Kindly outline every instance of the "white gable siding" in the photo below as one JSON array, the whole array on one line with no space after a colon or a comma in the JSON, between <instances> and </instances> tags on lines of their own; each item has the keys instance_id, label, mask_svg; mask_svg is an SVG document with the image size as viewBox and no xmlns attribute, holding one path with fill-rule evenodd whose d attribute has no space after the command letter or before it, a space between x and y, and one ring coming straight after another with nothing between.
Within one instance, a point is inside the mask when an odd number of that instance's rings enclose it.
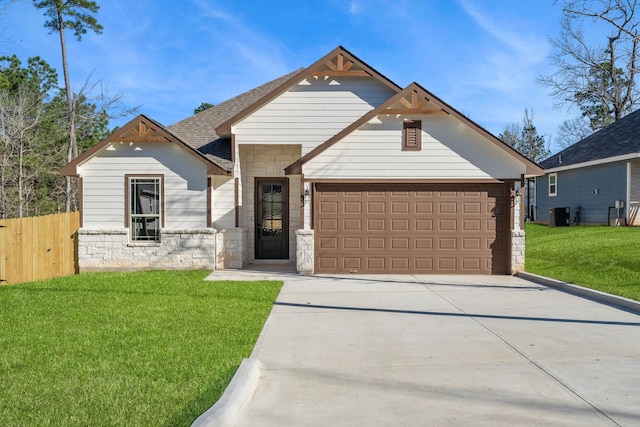
<instances>
[{"instance_id":1,"label":"white gable siding","mask_svg":"<svg viewBox=\"0 0 640 427\"><path fill-rule=\"evenodd\" d=\"M390 88L371 78L357 78L351 77L338 79L308 78L281 95L233 127L236 144L301 144L303 155L334 135L394 94Z\"/></svg>"},{"instance_id":2,"label":"white gable siding","mask_svg":"<svg viewBox=\"0 0 640 427\"><path fill-rule=\"evenodd\" d=\"M79 167L79 173L83 180L83 227L87 229L113 229L125 227L125 174L164 174L164 187L165 229L206 229L207 196L206 191L206 166L172 143L145 143L139 144L115 143L90 159Z\"/></svg>"},{"instance_id":3,"label":"white gable siding","mask_svg":"<svg viewBox=\"0 0 640 427\"><path fill-rule=\"evenodd\" d=\"M213 227L217 229L226 229L235 227L235 191L234 178L232 177L220 176L214 176L213 179L212 215Z\"/></svg>"},{"instance_id":4,"label":"white gable siding","mask_svg":"<svg viewBox=\"0 0 640 427\"><path fill-rule=\"evenodd\" d=\"M304 178L376 178L459 179L520 178L520 174L525 172L525 166L497 147L451 117L435 116L411 117L422 120L422 149L418 151L402 151L402 133L403 123L401 119L379 116L379 120L366 124L303 165Z\"/></svg>"}]
</instances>

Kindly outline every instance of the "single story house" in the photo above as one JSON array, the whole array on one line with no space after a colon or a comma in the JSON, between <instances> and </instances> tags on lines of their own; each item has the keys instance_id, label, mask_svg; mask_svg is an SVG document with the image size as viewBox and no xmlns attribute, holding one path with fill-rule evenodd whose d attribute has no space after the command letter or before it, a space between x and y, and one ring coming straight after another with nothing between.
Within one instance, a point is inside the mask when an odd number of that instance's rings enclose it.
<instances>
[{"instance_id":1,"label":"single story house","mask_svg":"<svg viewBox=\"0 0 640 427\"><path fill-rule=\"evenodd\" d=\"M579 222L585 224L640 225L640 217L637 212L640 207L640 109L630 114L539 163L545 170L544 176L536 178L536 221L553 223L555 219L553 215L556 209L564 210L568 208L570 220L574 221L576 212L579 207Z\"/></svg>"},{"instance_id":2,"label":"single story house","mask_svg":"<svg viewBox=\"0 0 640 427\"><path fill-rule=\"evenodd\" d=\"M300 273L447 273L510 274L524 267L524 237L521 187L524 178L543 174L542 169L418 84L401 87L340 46L305 69L295 71L167 127L142 114L62 168L62 174L78 177L81 196L81 226L78 237L80 270L166 268L240 269L252 263L294 263Z\"/></svg>"}]
</instances>

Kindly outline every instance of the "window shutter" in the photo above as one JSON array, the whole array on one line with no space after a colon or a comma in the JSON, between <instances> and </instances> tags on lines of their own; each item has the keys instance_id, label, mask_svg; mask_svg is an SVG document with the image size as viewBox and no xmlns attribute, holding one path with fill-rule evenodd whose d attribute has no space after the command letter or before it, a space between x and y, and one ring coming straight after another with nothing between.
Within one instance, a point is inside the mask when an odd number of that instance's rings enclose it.
<instances>
[{"instance_id":1,"label":"window shutter","mask_svg":"<svg viewBox=\"0 0 640 427\"><path fill-rule=\"evenodd\" d=\"M419 119L414 121L408 121L404 122L403 139L403 150L410 151L417 151L421 150L421 122Z\"/></svg>"}]
</instances>

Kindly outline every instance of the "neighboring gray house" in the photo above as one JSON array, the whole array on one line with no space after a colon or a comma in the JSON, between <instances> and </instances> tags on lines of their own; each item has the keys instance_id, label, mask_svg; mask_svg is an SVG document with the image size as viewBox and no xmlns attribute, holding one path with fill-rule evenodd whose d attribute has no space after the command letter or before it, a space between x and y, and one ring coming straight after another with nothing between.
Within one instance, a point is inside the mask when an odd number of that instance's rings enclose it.
<instances>
[{"instance_id":1,"label":"neighboring gray house","mask_svg":"<svg viewBox=\"0 0 640 427\"><path fill-rule=\"evenodd\" d=\"M80 270L156 268L243 268L252 263L292 263L303 273L437 273L504 274L524 269L524 236L520 190L524 178L542 175L543 170L415 82L402 88L340 46L315 63L166 127L142 114L61 169L63 174L78 177L81 197L81 227L78 233L78 254Z\"/></svg>"},{"instance_id":2,"label":"neighboring gray house","mask_svg":"<svg viewBox=\"0 0 640 427\"><path fill-rule=\"evenodd\" d=\"M545 175L536 179L536 221L548 223L549 219L549 210L556 208L569 208L571 221L575 218L575 212L580 206L580 224L601 224L614 223L620 218L619 224L640 225L638 210L640 206L640 109L552 156L540 163L545 170Z\"/></svg>"}]
</instances>

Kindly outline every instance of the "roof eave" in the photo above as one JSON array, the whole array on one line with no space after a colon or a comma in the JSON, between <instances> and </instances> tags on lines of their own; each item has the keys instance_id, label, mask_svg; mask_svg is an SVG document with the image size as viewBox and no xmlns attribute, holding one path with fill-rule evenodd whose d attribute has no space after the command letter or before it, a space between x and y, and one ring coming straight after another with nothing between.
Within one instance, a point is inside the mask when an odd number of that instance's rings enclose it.
<instances>
[{"instance_id":1,"label":"roof eave","mask_svg":"<svg viewBox=\"0 0 640 427\"><path fill-rule=\"evenodd\" d=\"M571 164L564 166L558 166L546 169L544 169L544 173L552 173L569 170L582 168L585 167L594 166L621 161L630 160L640 158L640 152L635 152L623 155L622 155L603 158L585 162Z\"/></svg>"}]
</instances>

